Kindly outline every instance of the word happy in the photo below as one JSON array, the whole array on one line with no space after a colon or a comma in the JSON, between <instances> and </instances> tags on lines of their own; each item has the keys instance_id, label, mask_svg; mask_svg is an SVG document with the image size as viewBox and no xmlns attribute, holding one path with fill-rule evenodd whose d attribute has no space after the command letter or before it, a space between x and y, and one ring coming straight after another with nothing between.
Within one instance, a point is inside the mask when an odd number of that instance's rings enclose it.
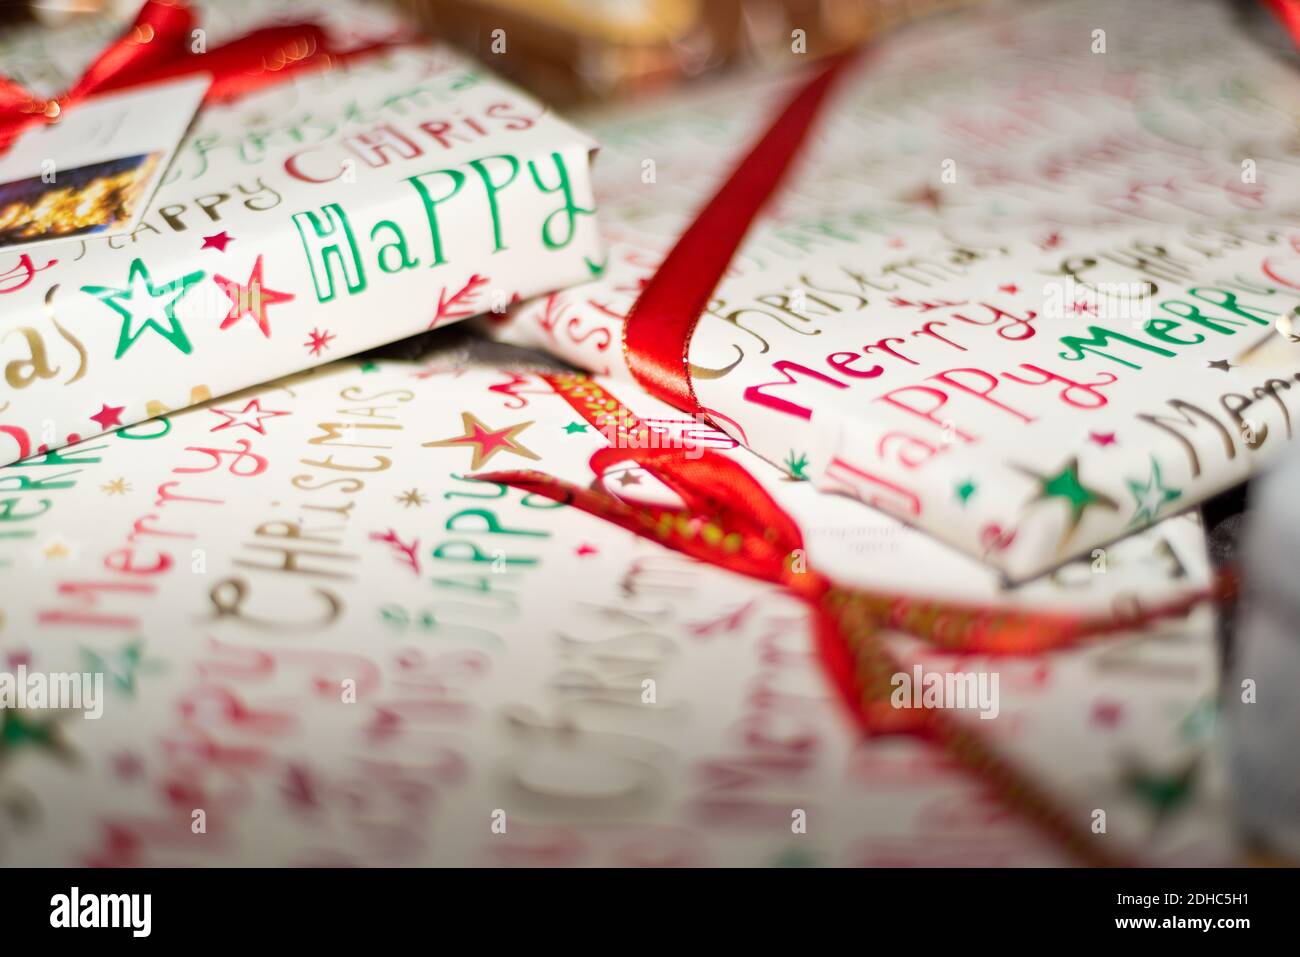
<instances>
[{"instance_id":1,"label":"word happy","mask_svg":"<svg viewBox=\"0 0 1300 957\"><path fill-rule=\"evenodd\" d=\"M417 268L430 269L445 264L452 252L444 239L443 222L449 219L460 226L456 251L478 244L496 254L510 247L507 236L528 238L529 244L552 252L567 247L576 235L579 217L592 215L595 211L579 204L564 155L554 151L548 157L523 160L508 153L470 160L464 166L438 169L403 179L410 186L409 201L396 218L376 221L368 230L356 225L340 202L329 203L316 210L303 210L292 215L319 303L333 302L342 291L350 296L364 292L375 272L394 274ZM476 224L482 235L468 239L467 223Z\"/></svg>"},{"instance_id":2,"label":"word happy","mask_svg":"<svg viewBox=\"0 0 1300 957\"><path fill-rule=\"evenodd\" d=\"M19 665L15 673L0 672L0 709L33 709L82 710L84 719L99 719L103 713L104 673L54 673L28 672L25 665Z\"/></svg>"},{"instance_id":3,"label":"word happy","mask_svg":"<svg viewBox=\"0 0 1300 957\"><path fill-rule=\"evenodd\" d=\"M131 928L135 938L148 937L151 932L151 894L89 894L82 897L77 886L72 886L70 895L58 894L51 898L50 926L56 928Z\"/></svg>"},{"instance_id":4,"label":"word happy","mask_svg":"<svg viewBox=\"0 0 1300 957\"><path fill-rule=\"evenodd\" d=\"M921 665L915 665L912 674L897 672L891 678L891 705L895 708L978 709L980 719L995 719L1000 711L998 700L999 673L924 672Z\"/></svg>"}]
</instances>

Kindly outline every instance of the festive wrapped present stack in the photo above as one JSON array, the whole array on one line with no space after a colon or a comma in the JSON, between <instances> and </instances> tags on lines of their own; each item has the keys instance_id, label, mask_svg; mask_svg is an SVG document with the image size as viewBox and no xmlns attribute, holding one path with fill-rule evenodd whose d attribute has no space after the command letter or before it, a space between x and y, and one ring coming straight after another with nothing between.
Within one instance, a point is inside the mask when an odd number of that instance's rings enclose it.
<instances>
[{"instance_id":1,"label":"festive wrapped present stack","mask_svg":"<svg viewBox=\"0 0 1300 957\"><path fill-rule=\"evenodd\" d=\"M1240 745L1225 756L1218 718L1243 666L1284 656L1237 657L1225 692L1214 605L1234 596L1234 578L1209 569L1196 504L1255 472L1292 438L1295 290L1300 289L1290 79L1215 3L1188 3L1159 35L1141 28L1169 4L1001 4L918 27L863 55L578 117L577 130L453 53L421 46L385 15L293 9L294 24L258 25L254 4L202 12L206 51L107 72L121 83L156 69L189 75L191 55L241 63L203 103L140 224L125 237L80 235L26 248L0 277L3 459L0 487L0 864L870 865L1233 864L1264 842L1288 793L1261 774L1258 812L1234 819L1224 769L1260 759ZM109 35L79 23L53 77L41 75L49 36L6 41L0 61L39 94L74 87L66 101L31 99L0 130L31 135L91 109L74 84ZM478 329L543 357L442 329L395 350L327 361L482 312ZM132 59L143 37L199 38L159 19L112 55ZM1244 675L1272 696L1285 675Z\"/></svg>"},{"instance_id":2,"label":"festive wrapped present stack","mask_svg":"<svg viewBox=\"0 0 1300 957\"><path fill-rule=\"evenodd\" d=\"M11 602L3 626L8 670L104 675L97 719L31 706L0 711L0 858L5 864L1004 865L1094 862L1221 863L1234 860L1214 733L1215 662L1211 610L1042 655L952 654L938 644L890 631L887 645L910 680L899 715L920 709L928 674L977 676L959 725L1040 789L1072 839L1042 828L1037 811L949 747L898 730L860 738L828 682L807 605L786 590L711 567L552 498L474 475L526 467L586 489L596 479L589 460L609 443L581 408L632 397L607 382L495 368L457 356L334 364L1 469L0 486L17 495L31 536L5 539L0 578ZM992 571L888 517L787 479L724 436L651 399L633 401L654 443L743 464L804 531L809 566L830 569L841 584L1032 610L1098 610L1183 596L1207 581L1200 529L1190 517L1170 519L1116 547L1106 566L1078 562L1029 588L1006 590ZM624 462L601 477L623 500L672 501L651 470Z\"/></svg>"},{"instance_id":3,"label":"festive wrapped present stack","mask_svg":"<svg viewBox=\"0 0 1300 957\"><path fill-rule=\"evenodd\" d=\"M1297 155L1290 119L1300 107L1293 74L1246 37L1226 4L1191 2L1171 21L1164 2L985 7L917 29L808 84L781 110L806 77L776 79L742 98L737 86L585 123L606 145L596 182L611 252L605 273L590 284L540 298L495 325L502 338L547 349L587 369L636 379L690 412L700 411L770 462L909 521L1023 580L1237 484L1275 456L1292 437L1298 367L1291 318L1300 296ZM790 153L790 183L775 190L732 262L715 255L740 213L765 192L754 179L801 122L812 130ZM667 327L668 315L701 315L697 326ZM777 114L771 133L749 163L740 162ZM684 230L717 191L694 231Z\"/></svg>"},{"instance_id":4,"label":"festive wrapped present stack","mask_svg":"<svg viewBox=\"0 0 1300 957\"><path fill-rule=\"evenodd\" d=\"M65 30L14 30L0 44L0 72L17 81L1 132L15 130L13 182L0 183L0 304L4 317L4 398L0 405L0 461L7 462L495 308L589 277L600 254L587 168L594 143L521 91L508 87L458 53L411 39L367 9L330 3L327 16L306 6L265 10L255 3L192 13L183 5L152 2L118 40L117 27L77 24ZM123 162L90 179L104 164L68 170L64 156L48 156L42 140L93 107L86 93L139 95L177 77L206 89L206 98L142 218L129 234L96 240L95 211L122 198ZM150 125L149 105L135 103L118 110L139 125ZM29 119L48 116L58 121L49 131L31 127Z\"/></svg>"}]
</instances>

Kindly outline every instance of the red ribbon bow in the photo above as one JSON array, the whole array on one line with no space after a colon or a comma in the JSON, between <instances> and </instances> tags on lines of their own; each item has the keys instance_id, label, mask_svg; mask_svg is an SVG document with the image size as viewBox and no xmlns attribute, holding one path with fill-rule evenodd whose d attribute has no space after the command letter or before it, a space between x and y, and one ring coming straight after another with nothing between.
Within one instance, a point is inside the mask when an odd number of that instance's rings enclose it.
<instances>
[{"instance_id":1,"label":"red ribbon bow","mask_svg":"<svg viewBox=\"0 0 1300 957\"><path fill-rule=\"evenodd\" d=\"M1131 614L1095 616L983 606L839 586L807 564L799 525L741 465L710 449L656 448L648 428L607 390L582 373L542 377L611 443L593 454L589 463L597 479L595 488L582 488L536 471L502 471L474 475L476 479L506 484L568 504L688 555L742 575L784 586L808 603L813 612L817 656L860 731L869 736L906 733L941 747L961 768L973 774L999 798L1081 860L1093 864L1127 863L1122 855L1103 846L1046 791L997 754L977 731L937 709L900 710L892 706L893 676L906 670L883 641L888 631L907 633L947 652L1013 656L1061 649L1163 620L1182 617L1201 602L1231 598L1236 584L1230 575L1219 578L1214 588L1194 592L1162 605L1135 609ZM631 460L644 467L685 503L679 508L618 498L603 489L603 477L614 465Z\"/></svg>"},{"instance_id":2,"label":"red ribbon bow","mask_svg":"<svg viewBox=\"0 0 1300 957\"><path fill-rule=\"evenodd\" d=\"M206 73L214 78L203 102L230 101L305 71L324 69L391 45L387 40L348 50L335 50L323 29L312 23L296 23L262 28L205 53L193 53L195 16L184 0L146 0L132 25L102 52L64 94L48 99L39 97L15 81L0 74L0 154L7 150L21 134L34 126L57 122L64 112L93 95L180 77Z\"/></svg>"},{"instance_id":3,"label":"red ribbon bow","mask_svg":"<svg viewBox=\"0 0 1300 957\"><path fill-rule=\"evenodd\" d=\"M704 561L792 589L815 609L817 651L822 664L860 729L867 735L902 733L915 735L943 747L959 766L978 776L1005 803L1087 863L1114 864L1124 859L1101 846L1043 790L1000 757L978 733L933 708L905 712L891 707L892 676L902 670L881 637L888 630L905 632L948 651L1022 655L1054 649L1186 614L1200 602L1233 598L1237 582L1231 573L1220 574L1213 588L1125 617L1096 617L984 607L840 587L813 570L795 575L790 558L804 549L797 524L739 465L709 450L688 458L679 450L647 449L645 429L614 398L583 377L552 377L552 386L610 438L612 447L595 453L590 464L599 478L615 461L635 460L680 496L684 509L627 502L604 492L577 488L536 472L493 473L479 477L520 487L563 501ZM779 187L800 152L833 83L851 55L833 62L800 87L726 182L697 215L641 291L623 327L624 355L635 380L652 395L691 414L707 414L697 399L691 377L689 345L700 316L754 219ZM1266 0L1300 44L1300 0Z\"/></svg>"}]
</instances>

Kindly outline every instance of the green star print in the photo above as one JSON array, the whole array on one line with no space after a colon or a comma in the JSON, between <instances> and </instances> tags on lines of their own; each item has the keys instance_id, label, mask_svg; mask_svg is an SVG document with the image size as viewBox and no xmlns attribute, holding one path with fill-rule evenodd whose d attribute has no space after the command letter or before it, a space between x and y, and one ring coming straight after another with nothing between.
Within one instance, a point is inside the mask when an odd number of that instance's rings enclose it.
<instances>
[{"instance_id":1,"label":"green star print","mask_svg":"<svg viewBox=\"0 0 1300 957\"><path fill-rule=\"evenodd\" d=\"M1130 524L1143 524L1155 521L1163 507L1181 496L1181 490L1167 487L1163 485L1159 463L1152 457L1151 462L1151 473L1145 482L1132 479L1125 479L1126 484L1133 495L1136 503L1135 510Z\"/></svg>"},{"instance_id":2,"label":"green star print","mask_svg":"<svg viewBox=\"0 0 1300 957\"><path fill-rule=\"evenodd\" d=\"M192 347L175 313L176 305L192 286L204 278L204 271L196 271L161 286L155 286L142 260L137 258L131 263L126 288L98 286L82 286L82 291L99 299L123 318L114 359L120 359L144 332L151 328L170 342L183 354L190 354ZM157 318L160 314L165 318L166 328Z\"/></svg>"},{"instance_id":3,"label":"green star print","mask_svg":"<svg viewBox=\"0 0 1300 957\"><path fill-rule=\"evenodd\" d=\"M129 643L119 651L103 653L87 648L82 648L82 655L89 671L104 674L114 687L129 696L134 696L137 689L138 677L140 673L154 670L154 665L144 658L143 641L136 640Z\"/></svg>"}]
</instances>

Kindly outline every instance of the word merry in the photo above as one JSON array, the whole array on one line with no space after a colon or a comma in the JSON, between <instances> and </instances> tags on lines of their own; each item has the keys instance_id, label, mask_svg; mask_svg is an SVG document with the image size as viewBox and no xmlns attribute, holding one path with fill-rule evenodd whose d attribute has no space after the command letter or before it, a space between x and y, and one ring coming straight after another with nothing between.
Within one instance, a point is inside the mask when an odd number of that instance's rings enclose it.
<instances>
[{"instance_id":1,"label":"word merry","mask_svg":"<svg viewBox=\"0 0 1300 957\"><path fill-rule=\"evenodd\" d=\"M14 492L19 494L0 499L0 540L27 540L36 537L36 528L20 523L33 522L54 507L56 500L46 497L49 493L74 488L78 482L74 477L85 471L82 467L59 471L55 474L27 471L47 467L58 469L71 465L82 466L99 463L102 458L91 453L101 452L107 444L44 452L41 456L16 462L0 470L0 492ZM0 431L6 430L18 443L18 454L25 456L30 452L30 441L25 430L15 427L0 427ZM117 436L128 439L141 437L123 429Z\"/></svg>"},{"instance_id":2,"label":"word merry","mask_svg":"<svg viewBox=\"0 0 1300 957\"><path fill-rule=\"evenodd\" d=\"M140 618L134 613L118 613L100 603L124 596L148 596L156 593L162 576L167 576L176 565L173 540L193 540L198 533L186 530L190 526L185 514L193 506L224 506L224 499L176 493L175 489L193 480L169 480L158 484L151 511L137 518L125 538L126 544L103 555L101 563L105 571L113 573L112 577L77 581L59 581L57 595L63 607L39 610L37 620L41 626L56 625L132 630L140 628ZM185 476L223 471L240 479L257 476L266 470L270 461L252 451L250 441L238 438L234 448L188 446L182 451L198 455L200 464L172 467L171 474ZM86 450L76 447L62 452L50 451L41 458L14 464L11 468L79 461L66 456ZM139 439L158 439L170 434L170 424L165 418L141 424L142 428L153 425L158 431L130 436ZM197 571L202 555L191 552L191 568Z\"/></svg>"},{"instance_id":3,"label":"word merry","mask_svg":"<svg viewBox=\"0 0 1300 957\"><path fill-rule=\"evenodd\" d=\"M1205 314L1199 305L1181 300L1167 300L1160 303L1159 308L1173 318L1153 318L1143 323L1140 330L1145 339L1117 332L1102 326L1092 325L1087 328L1087 336L1062 336L1059 341L1067 350L1058 353L1063 360L1078 361L1091 354L1133 369L1144 368L1134 361L1136 354L1117 355L1111 342L1122 343L1133 349L1169 358L1177 356L1178 352L1165 346L1183 347L1197 345L1206 341L1206 335L1183 325L1189 323L1220 335L1234 336L1239 328L1250 328L1250 324L1268 327L1279 313L1256 306L1247 306L1240 303L1236 294L1227 290L1213 287L1194 287L1187 290L1187 296L1216 306L1238 317Z\"/></svg>"},{"instance_id":4,"label":"word merry","mask_svg":"<svg viewBox=\"0 0 1300 957\"><path fill-rule=\"evenodd\" d=\"M1288 440L1292 437L1293 431L1291 410L1281 394L1291 394L1292 382L1271 374L1247 393L1231 391L1220 394L1219 405L1228 424L1220 420L1214 412L1187 400L1176 397L1164 400L1171 413L1141 412L1135 416L1140 421L1163 431L1177 440L1187 459L1193 477L1200 477L1202 444L1188 437L1205 425L1219 440L1224 460L1230 461L1236 458L1237 447L1234 437L1247 449L1254 451L1262 447L1272 433L1268 424L1247 414L1256 403L1261 403L1264 411L1271 411L1268 402L1276 406ZM1295 373L1291 379L1300 383L1300 373ZM1206 441L1205 446L1211 450L1214 444Z\"/></svg>"}]
</instances>

